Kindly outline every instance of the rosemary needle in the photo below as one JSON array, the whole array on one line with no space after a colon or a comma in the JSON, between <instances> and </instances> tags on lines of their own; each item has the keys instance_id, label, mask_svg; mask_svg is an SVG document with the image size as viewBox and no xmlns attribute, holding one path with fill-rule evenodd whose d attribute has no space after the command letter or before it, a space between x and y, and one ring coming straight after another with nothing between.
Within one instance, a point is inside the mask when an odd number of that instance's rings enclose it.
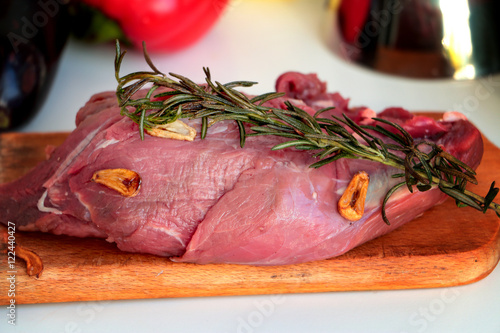
<instances>
[{"instance_id":1,"label":"rosemary needle","mask_svg":"<svg viewBox=\"0 0 500 333\"><path fill-rule=\"evenodd\" d=\"M342 158L353 158L374 161L403 170L392 177L403 179L387 192L382 204L382 216L385 223L390 224L384 209L390 197L399 187L406 186L411 193L416 189L422 192L437 186L445 194L455 199L457 206L469 206L484 213L491 208L500 218L500 205L493 201L499 191L493 182L487 194L483 197L465 189L468 183L477 184L474 170L432 142L417 141L399 125L383 119L374 118L375 121L393 127L397 132L389 131L380 125L372 126L360 126L346 116L327 118L319 117L326 109L320 110L313 116L288 102L285 103L287 109L281 109L263 106L263 103L284 95L280 93L269 93L250 98L235 89L255 85L250 81L239 81L223 84L212 80L209 68L204 68L206 84L200 85L181 75L169 73L170 77L158 70L150 58L143 43L145 60L152 71L136 72L120 77L119 72L125 53L121 51L118 40L116 44L115 73L118 84L116 91L122 115L127 116L139 125L141 138L143 138L145 129L172 122L179 118L201 118L202 122L201 137L205 138L209 126L217 121L234 120L238 125L240 136L240 146L244 146L246 137L260 135L272 135L289 139L277 145L271 149L282 149L292 147L303 150L314 151L318 161L310 166L317 168ZM145 98L133 99L135 92L151 85ZM170 88L168 92L152 95L158 87ZM380 136L390 139L391 143L385 143ZM244 124L250 124L250 134ZM362 138L361 143L352 133ZM166 100L157 100L168 95Z\"/></svg>"}]
</instances>

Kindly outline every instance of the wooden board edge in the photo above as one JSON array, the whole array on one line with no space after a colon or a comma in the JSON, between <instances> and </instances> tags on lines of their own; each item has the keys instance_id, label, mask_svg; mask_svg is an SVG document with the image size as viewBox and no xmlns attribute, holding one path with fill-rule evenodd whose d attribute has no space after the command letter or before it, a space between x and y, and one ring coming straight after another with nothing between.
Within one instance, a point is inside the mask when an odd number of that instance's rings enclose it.
<instances>
[{"instance_id":1,"label":"wooden board edge","mask_svg":"<svg viewBox=\"0 0 500 333\"><path fill-rule=\"evenodd\" d=\"M367 258L355 264L361 267L368 267L363 270L358 267L349 274L341 261L327 260L309 277L300 276L301 265L291 265L286 268L291 272L297 269L296 277L287 276L283 279L277 278L273 281L257 281L250 287L246 284L222 283L215 285L203 285L203 281L190 287L183 286L182 292L169 284L162 287L161 279L168 279L168 276L157 275L159 284L155 287L146 287L137 282L136 277L125 277L119 281L114 280L112 286L97 282L106 280L106 276L97 272L90 277L96 282L94 289L80 288L79 279L74 279L74 284L65 286L57 285L51 288L50 284L30 278L33 287L16 294L16 304L27 304L60 303L82 301L102 301L171 298L258 295L301 293L323 293L343 291L404 290L408 289L441 288L465 285L480 281L491 273L500 262L500 255L496 249L500 246L500 237L496 237L490 243L467 252L434 255L430 257L422 256L407 257L403 265L400 258L375 258ZM422 279L418 274L428 267L429 259L433 262L431 272L427 271L427 276L434 276L433 279ZM74 295L60 296L55 301L51 295L71 287ZM7 305L9 301L6 294L0 296L0 305ZM470 270L454 270L456 265L470 266ZM339 275L335 274L336 270L343 270ZM358 280L357 284L352 284L353 279Z\"/></svg>"}]
</instances>

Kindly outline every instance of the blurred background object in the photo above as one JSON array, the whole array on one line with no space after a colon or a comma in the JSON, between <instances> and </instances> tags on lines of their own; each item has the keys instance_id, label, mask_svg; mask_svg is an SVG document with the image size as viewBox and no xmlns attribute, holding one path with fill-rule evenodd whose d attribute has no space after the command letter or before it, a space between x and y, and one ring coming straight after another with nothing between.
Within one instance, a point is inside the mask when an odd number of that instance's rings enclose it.
<instances>
[{"instance_id":1,"label":"blurred background object","mask_svg":"<svg viewBox=\"0 0 500 333\"><path fill-rule=\"evenodd\" d=\"M384 73L417 78L441 78L470 79L500 72L500 22L498 18L500 11L500 1L492 0L331 0L329 14L329 43L336 53L347 60Z\"/></svg>"},{"instance_id":2,"label":"blurred background object","mask_svg":"<svg viewBox=\"0 0 500 333\"><path fill-rule=\"evenodd\" d=\"M173 52L185 49L200 40L214 25L227 7L229 0L4 0L0 21L1 36L0 49L0 131L16 130L28 123L42 106L48 94L57 69L61 54L70 35L92 42L106 42L118 39L135 47L142 48L142 41L146 42L149 51L166 52Z\"/></svg>"},{"instance_id":3,"label":"blurred background object","mask_svg":"<svg viewBox=\"0 0 500 333\"><path fill-rule=\"evenodd\" d=\"M0 131L8 131L19 127L29 122L42 105L48 93L57 69L60 56L65 45L70 31L67 1L61 0L3 0L0 16L0 125Z\"/></svg>"},{"instance_id":4,"label":"blurred background object","mask_svg":"<svg viewBox=\"0 0 500 333\"><path fill-rule=\"evenodd\" d=\"M222 14L229 0L81 0L76 3L74 20L75 24L74 33L78 38L93 42L100 42L113 41L117 38L123 42L131 44L137 48L142 49L142 42L145 41L149 51L172 52L181 50L193 44L205 35L213 26Z\"/></svg>"}]
</instances>

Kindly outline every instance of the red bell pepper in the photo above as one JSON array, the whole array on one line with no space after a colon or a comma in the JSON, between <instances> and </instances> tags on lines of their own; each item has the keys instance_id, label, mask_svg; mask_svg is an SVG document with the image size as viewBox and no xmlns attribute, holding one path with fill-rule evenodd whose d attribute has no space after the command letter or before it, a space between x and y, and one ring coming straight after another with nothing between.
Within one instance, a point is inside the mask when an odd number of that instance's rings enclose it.
<instances>
[{"instance_id":1,"label":"red bell pepper","mask_svg":"<svg viewBox=\"0 0 500 333\"><path fill-rule=\"evenodd\" d=\"M342 0L339 6L339 16L341 32L345 42L351 43L355 43L363 29L367 18L369 13L370 5L370 0Z\"/></svg>"},{"instance_id":2,"label":"red bell pepper","mask_svg":"<svg viewBox=\"0 0 500 333\"><path fill-rule=\"evenodd\" d=\"M81 2L101 12L109 19L113 20L121 29L125 37L136 47L142 48L142 42L145 41L149 50L170 52L179 50L189 46L198 40L209 31L221 15L229 0L81 0ZM110 33L100 24L93 23L94 34L107 34L108 39L117 38L116 29ZM101 18L99 22L104 22ZM106 23L106 27L111 26Z\"/></svg>"}]
</instances>

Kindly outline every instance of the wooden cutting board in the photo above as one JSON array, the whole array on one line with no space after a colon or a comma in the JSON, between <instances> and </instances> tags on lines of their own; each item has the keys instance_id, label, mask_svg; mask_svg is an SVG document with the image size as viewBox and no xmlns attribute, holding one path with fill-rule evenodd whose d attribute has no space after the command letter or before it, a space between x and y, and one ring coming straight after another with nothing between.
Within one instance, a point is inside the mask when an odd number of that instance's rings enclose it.
<instances>
[{"instance_id":1,"label":"wooden cutting board","mask_svg":"<svg viewBox=\"0 0 500 333\"><path fill-rule=\"evenodd\" d=\"M25 265L20 259L16 260L15 287L15 304L79 301L179 297L343 291L352 290L374 290L440 287L460 285L477 281L488 275L498 263L500 255L500 220L492 211L484 215L469 208L457 208L451 198L443 204L428 211L422 216L389 234L362 245L337 258L296 265L265 267L237 265L201 265L170 262L167 258L121 252L112 244L100 239L82 239L38 233L15 233L17 243L35 252L43 259L44 271L40 278L36 279L27 275ZM44 150L47 144L59 145L66 137L68 133L32 134L9 133L0 135L0 183L18 178L46 156ZM479 184L472 189L483 196L493 180L500 181L500 150L486 140L484 160L478 170ZM1 252L0 304L7 304L12 297L8 297L9 283L7 276L7 255Z\"/></svg>"}]
</instances>

